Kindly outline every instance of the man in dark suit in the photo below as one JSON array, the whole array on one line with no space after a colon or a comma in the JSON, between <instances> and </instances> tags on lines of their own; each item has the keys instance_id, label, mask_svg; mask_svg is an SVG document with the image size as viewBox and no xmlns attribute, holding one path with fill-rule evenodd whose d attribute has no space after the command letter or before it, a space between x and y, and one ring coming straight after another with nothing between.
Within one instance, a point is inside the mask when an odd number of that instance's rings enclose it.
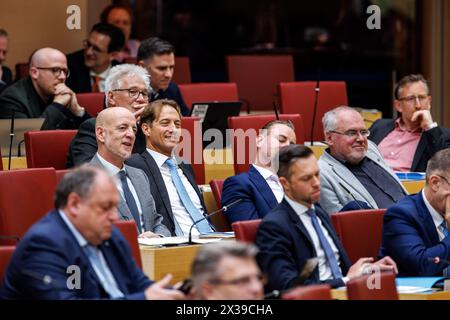
<instances>
[{"instance_id":1,"label":"man in dark suit","mask_svg":"<svg viewBox=\"0 0 450 320\"><path fill-rule=\"evenodd\" d=\"M32 226L18 245L7 270L0 293L0 299L164 299L181 299L185 296L177 290L165 289L171 279L170 275L155 284L149 280L136 265L127 242L113 223L118 219L117 208L120 197L112 178L102 169L87 165L76 169L65 175L55 193L55 209Z\"/></svg>"},{"instance_id":2,"label":"man in dark suit","mask_svg":"<svg viewBox=\"0 0 450 320\"><path fill-rule=\"evenodd\" d=\"M450 236L448 236L448 228L450 221L450 148L439 151L429 160L426 173L426 184L423 190L417 194L408 196L389 208L384 216L381 256L389 255L398 263L400 276L449 276L447 265L435 260L436 256L439 260L450 260Z\"/></svg>"},{"instance_id":3,"label":"man in dark suit","mask_svg":"<svg viewBox=\"0 0 450 320\"><path fill-rule=\"evenodd\" d=\"M334 287L344 286L347 281L362 274L367 274L373 272L375 266L383 270L396 271L395 263L388 257L372 264L373 258L360 258L352 267L343 247L336 234L327 213L323 211L317 203L320 197L320 187L319 168L312 150L307 147L299 145L291 145L280 149L278 175L286 195L281 204L267 214L263 219L257 233L256 244L259 248L258 261L263 271L268 277L267 290L281 290L295 286L300 272L305 265L308 259L317 258L318 266L306 280L305 284L325 282Z\"/></svg>"},{"instance_id":4,"label":"man in dark suit","mask_svg":"<svg viewBox=\"0 0 450 320\"><path fill-rule=\"evenodd\" d=\"M104 92L105 81L110 71L111 67L118 63L114 61L114 56L123 48L125 41L123 33L120 29L112 25L104 23L98 23L91 28L88 39L84 40L83 45L84 49L75 52L67 56L68 65L72 76L67 80L67 84L75 93L90 92Z\"/></svg>"},{"instance_id":5,"label":"man in dark suit","mask_svg":"<svg viewBox=\"0 0 450 320\"><path fill-rule=\"evenodd\" d=\"M186 105L179 89L177 85L171 81L172 79L175 68L175 62L174 47L167 41L154 37L146 39L142 42L139 48L137 57L139 65L140 65L147 69L151 77L151 86L153 90L150 101L161 99L168 99L176 101L180 109L183 116L189 116L189 109Z\"/></svg>"},{"instance_id":6,"label":"man in dark suit","mask_svg":"<svg viewBox=\"0 0 450 320\"><path fill-rule=\"evenodd\" d=\"M10 69L4 65L8 51L8 34L5 30L0 28L0 92L7 86L11 84L12 82L12 73Z\"/></svg>"},{"instance_id":7,"label":"man in dark suit","mask_svg":"<svg viewBox=\"0 0 450 320\"><path fill-rule=\"evenodd\" d=\"M385 161L392 167L394 171L414 171L425 172L428 160L438 151L450 147L450 130L439 126L433 119L430 111L431 107L431 99L427 82L422 75L413 75L404 76L397 85L394 92L395 96L394 106L401 115L396 119L379 119L371 126L369 139L376 143Z\"/></svg>"},{"instance_id":8,"label":"man in dark suit","mask_svg":"<svg viewBox=\"0 0 450 320\"><path fill-rule=\"evenodd\" d=\"M41 129L47 130L54 129L74 129L91 116L78 104L75 93L69 88L64 83L70 74L67 67L67 61L65 55L58 50L51 48L40 48L31 56L30 63L29 76L18 81L4 90L0 96L0 118L10 118L14 112L15 118L35 118L44 117L45 119Z\"/></svg>"},{"instance_id":9,"label":"man in dark suit","mask_svg":"<svg viewBox=\"0 0 450 320\"><path fill-rule=\"evenodd\" d=\"M140 66L128 64L122 64L112 68L105 83L106 107L114 107L118 106L126 108L135 115L137 121L147 104L150 90L150 82L148 72ZM90 161L97 151L97 143L95 133L95 119L89 119L81 124L76 135L70 143L66 164L67 169ZM145 151L146 140L139 126L136 135L136 139L133 148L133 153L140 153Z\"/></svg>"},{"instance_id":10,"label":"man in dark suit","mask_svg":"<svg viewBox=\"0 0 450 320\"><path fill-rule=\"evenodd\" d=\"M121 196L121 200L118 207L120 218L124 220L134 220L136 223L139 237L148 237L170 236L171 234L167 228L162 222L162 216L156 212L153 198L151 194L149 182L146 176L142 170L125 165L124 162L131 154L137 128L135 116L128 110L121 107L106 109L99 113L96 119L96 134L98 150L90 163L104 167L111 175L117 177L117 186Z\"/></svg>"},{"instance_id":11,"label":"man in dark suit","mask_svg":"<svg viewBox=\"0 0 450 320\"><path fill-rule=\"evenodd\" d=\"M201 193L196 183L192 167L175 156L174 149L180 144L181 130L181 114L176 102L172 100L155 100L147 106L141 116L141 128L147 140L147 150L139 154L134 154L126 161L128 165L142 169L147 175L150 181L151 191L156 204L156 209L164 218L163 222L174 235L178 236L187 235L193 222L203 217L207 212ZM193 229L193 235L214 231L206 220Z\"/></svg>"},{"instance_id":12,"label":"man in dark suit","mask_svg":"<svg viewBox=\"0 0 450 320\"><path fill-rule=\"evenodd\" d=\"M262 129L256 140L256 158L254 163L250 167L248 172L227 178L224 183L222 194L222 205L226 205L240 199L244 200L239 203L231 207L227 211L226 216L230 224L236 221L256 219L262 218L272 209L276 207L283 198L284 193L281 185L278 180L278 176L273 172L271 160L281 147L297 142L293 124L289 121L274 120L267 123Z\"/></svg>"}]
</instances>

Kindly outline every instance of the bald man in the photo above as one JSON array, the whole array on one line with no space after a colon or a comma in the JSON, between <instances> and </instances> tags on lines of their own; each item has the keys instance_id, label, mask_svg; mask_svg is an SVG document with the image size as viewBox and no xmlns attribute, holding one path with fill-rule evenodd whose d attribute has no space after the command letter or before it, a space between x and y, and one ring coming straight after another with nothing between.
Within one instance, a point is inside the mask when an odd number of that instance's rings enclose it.
<instances>
[{"instance_id":1,"label":"bald man","mask_svg":"<svg viewBox=\"0 0 450 320\"><path fill-rule=\"evenodd\" d=\"M119 107L105 109L99 113L96 119L95 129L98 148L97 152L89 163L104 167L111 175L117 177L116 181L121 197L118 207L120 218L124 220L135 220L140 237L147 237L170 236L171 234L165 225L162 224L163 217L157 213L155 203L151 193L150 186L147 176L142 170L125 165L124 161L130 157L135 139L135 135L137 128L135 116L127 108Z\"/></svg>"},{"instance_id":2,"label":"bald man","mask_svg":"<svg viewBox=\"0 0 450 320\"><path fill-rule=\"evenodd\" d=\"M91 116L78 104L75 93L64 84L69 74L66 58L64 54L58 50L51 48L42 48L34 52L30 59L30 67L28 76L5 89L0 96L0 118L11 118L13 113L15 118L37 118L41 117L45 119L41 129L43 130L60 129L77 129L82 122Z\"/></svg>"}]
</instances>

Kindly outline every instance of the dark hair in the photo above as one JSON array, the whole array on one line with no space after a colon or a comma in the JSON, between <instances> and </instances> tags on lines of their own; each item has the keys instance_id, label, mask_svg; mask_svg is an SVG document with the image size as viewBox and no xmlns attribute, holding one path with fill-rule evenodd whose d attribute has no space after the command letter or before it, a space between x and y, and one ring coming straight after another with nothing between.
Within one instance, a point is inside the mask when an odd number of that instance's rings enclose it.
<instances>
[{"instance_id":1,"label":"dark hair","mask_svg":"<svg viewBox=\"0 0 450 320\"><path fill-rule=\"evenodd\" d=\"M115 9L122 9L128 12L129 15L132 23L133 19L133 12L131 7L127 5L121 4L111 4L104 8L100 15L100 21L103 23L108 23L108 17L111 11Z\"/></svg>"},{"instance_id":2,"label":"dark hair","mask_svg":"<svg viewBox=\"0 0 450 320\"><path fill-rule=\"evenodd\" d=\"M427 163L426 176L427 182L429 177L433 174L442 174L446 172L449 172L450 168L450 148L448 148L439 151L435 153Z\"/></svg>"},{"instance_id":3,"label":"dark hair","mask_svg":"<svg viewBox=\"0 0 450 320\"><path fill-rule=\"evenodd\" d=\"M142 41L139 47L137 55L137 59L138 61L142 60L146 60L153 57L154 55L158 55L169 54L174 53L174 49L173 45L166 41L156 37L152 37Z\"/></svg>"},{"instance_id":4,"label":"dark hair","mask_svg":"<svg viewBox=\"0 0 450 320\"><path fill-rule=\"evenodd\" d=\"M287 126L293 130L294 131L295 131L295 127L292 121L288 120L274 120L270 121L263 126L262 129L268 130L274 126L278 124Z\"/></svg>"},{"instance_id":5,"label":"dark hair","mask_svg":"<svg viewBox=\"0 0 450 320\"><path fill-rule=\"evenodd\" d=\"M294 163L299 159L304 159L309 157L314 154L310 148L303 145L296 144L292 144L281 148L278 154L278 162L279 160L277 175L280 177L284 177L289 179L290 175L290 169L293 163Z\"/></svg>"},{"instance_id":6,"label":"dark hair","mask_svg":"<svg viewBox=\"0 0 450 320\"><path fill-rule=\"evenodd\" d=\"M92 28L90 32L91 33L95 31L95 32L100 33L109 37L110 41L108 45L108 53L116 51L121 51L125 44L125 37L121 29L120 29L113 25L106 23L96 23Z\"/></svg>"},{"instance_id":7,"label":"dark hair","mask_svg":"<svg viewBox=\"0 0 450 320\"><path fill-rule=\"evenodd\" d=\"M396 100L400 99L400 90L405 86L411 83L419 82L423 82L426 85L427 89L427 94L429 93L429 89L427 80L420 74L412 74L405 76L399 81L395 87L394 92L394 96Z\"/></svg>"},{"instance_id":8,"label":"dark hair","mask_svg":"<svg viewBox=\"0 0 450 320\"><path fill-rule=\"evenodd\" d=\"M0 28L0 37L8 37L8 34L6 30L2 28Z\"/></svg>"},{"instance_id":9,"label":"dark hair","mask_svg":"<svg viewBox=\"0 0 450 320\"><path fill-rule=\"evenodd\" d=\"M181 120L181 116L182 117L180 109L178 105L174 100L162 99L160 100L156 100L148 104L145 108L142 114L140 119L141 123L146 123L151 124L154 120L158 119L160 113L163 107L167 105L172 107L176 110L180 117Z\"/></svg>"}]
</instances>

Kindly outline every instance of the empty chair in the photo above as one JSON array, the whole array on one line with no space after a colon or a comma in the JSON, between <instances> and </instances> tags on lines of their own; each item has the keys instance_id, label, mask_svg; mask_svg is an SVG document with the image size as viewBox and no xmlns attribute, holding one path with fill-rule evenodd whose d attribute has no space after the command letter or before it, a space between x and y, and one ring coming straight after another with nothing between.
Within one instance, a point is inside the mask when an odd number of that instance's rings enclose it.
<instances>
[{"instance_id":1,"label":"empty chair","mask_svg":"<svg viewBox=\"0 0 450 320\"><path fill-rule=\"evenodd\" d=\"M229 82L235 82L238 87L240 98L248 102L251 110L273 110L273 101L277 101L277 85L281 82L285 82L294 81L294 70L293 59L291 55L237 55L226 57L228 76Z\"/></svg>"},{"instance_id":2,"label":"empty chair","mask_svg":"<svg viewBox=\"0 0 450 320\"><path fill-rule=\"evenodd\" d=\"M77 132L77 130L44 130L42 131L29 131L24 134L25 140L27 164L28 168L35 168L52 167L58 170L65 169L65 166L68 149L70 143Z\"/></svg>"},{"instance_id":3,"label":"empty chair","mask_svg":"<svg viewBox=\"0 0 450 320\"><path fill-rule=\"evenodd\" d=\"M191 108L193 103L198 102L209 102L216 101L223 102L234 101L238 101L239 99L237 87L235 83L197 83L193 84L188 84L178 85L184 100L189 109Z\"/></svg>"},{"instance_id":4,"label":"empty chair","mask_svg":"<svg viewBox=\"0 0 450 320\"><path fill-rule=\"evenodd\" d=\"M191 83L191 74L189 57L178 56L180 57L175 57L175 67L173 75L172 81L177 84L187 84Z\"/></svg>"},{"instance_id":5,"label":"empty chair","mask_svg":"<svg viewBox=\"0 0 450 320\"><path fill-rule=\"evenodd\" d=\"M331 300L331 287L326 284L319 284L317 285L310 285L297 287L290 290L282 294L282 300Z\"/></svg>"},{"instance_id":6,"label":"empty chair","mask_svg":"<svg viewBox=\"0 0 450 320\"><path fill-rule=\"evenodd\" d=\"M232 228L235 233L235 238L239 241L250 243L254 243L256 239L256 237L257 231L261 222L261 219L254 219L256 220L237 221L232 224Z\"/></svg>"},{"instance_id":7,"label":"empty chair","mask_svg":"<svg viewBox=\"0 0 450 320\"><path fill-rule=\"evenodd\" d=\"M2 285L3 279L7 268L14 252L15 248L15 246L0 246L0 286Z\"/></svg>"},{"instance_id":8,"label":"empty chair","mask_svg":"<svg viewBox=\"0 0 450 320\"><path fill-rule=\"evenodd\" d=\"M141 269L142 269L142 264L139 246L138 243L138 234L136 224L134 221L117 221L115 224L118 228L127 241L129 245L132 255L135 260L137 266Z\"/></svg>"},{"instance_id":9,"label":"empty chair","mask_svg":"<svg viewBox=\"0 0 450 320\"><path fill-rule=\"evenodd\" d=\"M56 186L55 170L52 168L36 168L30 169L4 171L0 171L0 235L7 236L22 237L29 227L53 208L53 197Z\"/></svg>"},{"instance_id":10,"label":"empty chair","mask_svg":"<svg viewBox=\"0 0 450 320\"><path fill-rule=\"evenodd\" d=\"M349 300L398 300L398 295L397 291L395 278L395 274L391 272L382 272L369 275L363 276L349 280L346 285L347 287L347 295Z\"/></svg>"},{"instance_id":11,"label":"empty chair","mask_svg":"<svg viewBox=\"0 0 450 320\"><path fill-rule=\"evenodd\" d=\"M358 210L335 213L331 215L332 222L337 234L349 257L352 263L355 263L360 257L372 257L376 260L381 245L383 220L385 209L371 209L369 210Z\"/></svg>"},{"instance_id":12,"label":"empty chair","mask_svg":"<svg viewBox=\"0 0 450 320\"><path fill-rule=\"evenodd\" d=\"M231 227L226 217L224 216L228 213L225 212L221 212L212 217L211 218L215 227L217 231L231 231ZM216 202L217 208L221 208L221 196L223 187L224 179L212 179L210 182L211 191L213 194L214 198Z\"/></svg>"},{"instance_id":13,"label":"empty chair","mask_svg":"<svg viewBox=\"0 0 450 320\"><path fill-rule=\"evenodd\" d=\"M92 117L96 117L98 113L102 111L104 109L105 103L105 94L100 92L95 92L91 93L78 93L76 94L77 100L80 106L84 107L87 113L88 112Z\"/></svg>"},{"instance_id":14,"label":"empty chair","mask_svg":"<svg viewBox=\"0 0 450 320\"><path fill-rule=\"evenodd\" d=\"M301 114L304 122L305 136L307 141L310 140L315 100L315 94L316 82L311 81L302 82L280 83L278 87L278 93L280 100L280 108L281 112L286 114L295 113ZM337 106L348 104L346 85L345 81L322 81L320 84L320 89L317 101L317 107L313 137L314 141L324 141L323 127L321 120L325 112L326 112Z\"/></svg>"},{"instance_id":15,"label":"empty chair","mask_svg":"<svg viewBox=\"0 0 450 320\"><path fill-rule=\"evenodd\" d=\"M256 141L247 129L254 129L255 137L259 134L259 130L270 121L275 120L275 115L249 115L251 116L229 117L228 120L228 127L235 131L232 141L232 149L235 174L237 174L248 171L250 164L255 160L256 153L251 151L256 151ZM304 143L304 139L303 121L301 116L297 114L279 114L279 120L288 120L292 121L295 127L296 138L296 142L300 144ZM243 138L236 130L241 129L248 134L244 141Z\"/></svg>"},{"instance_id":16,"label":"empty chair","mask_svg":"<svg viewBox=\"0 0 450 320\"><path fill-rule=\"evenodd\" d=\"M191 164L195 175L196 183L200 185L205 183L205 167L203 157L202 134L201 121L196 117L182 117L182 135L180 145L177 150L182 150L180 154L186 163Z\"/></svg>"}]
</instances>

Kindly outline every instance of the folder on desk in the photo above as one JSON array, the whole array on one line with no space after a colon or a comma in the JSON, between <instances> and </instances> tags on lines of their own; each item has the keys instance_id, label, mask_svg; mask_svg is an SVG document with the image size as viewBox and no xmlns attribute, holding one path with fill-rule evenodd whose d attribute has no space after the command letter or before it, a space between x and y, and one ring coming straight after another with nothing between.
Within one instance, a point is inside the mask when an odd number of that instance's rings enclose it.
<instances>
[{"instance_id":1,"label":"folder on desk","mask_svg":"<svg viewBox=\"0 0 450 320\"><path fill-rule=\"evenodd\" d=\"M422 288L430 290L434 288L443 288L444 280L447 278L443 277L398 277L400 278L396 278L396 281L397 287L413 287Z\"/></svg>"}]
</instances>

